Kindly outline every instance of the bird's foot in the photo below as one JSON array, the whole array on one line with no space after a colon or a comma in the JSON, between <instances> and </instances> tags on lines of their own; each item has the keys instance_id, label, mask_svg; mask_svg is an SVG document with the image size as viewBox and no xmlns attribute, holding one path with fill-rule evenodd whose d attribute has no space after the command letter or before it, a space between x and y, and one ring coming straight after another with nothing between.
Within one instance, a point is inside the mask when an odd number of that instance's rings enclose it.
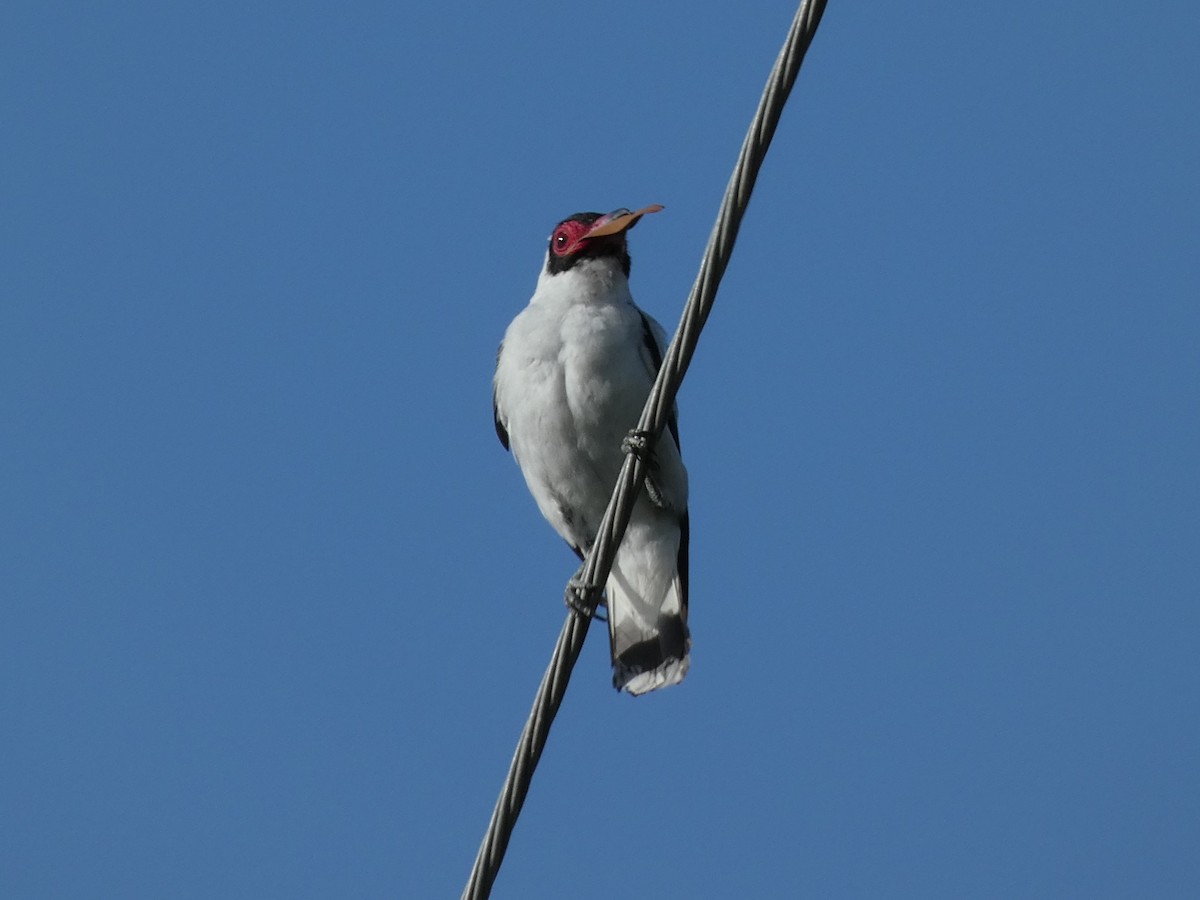
<instances>
[{"instance_id":1,"label":"bird's foot","mask_svg":"<svg viewBox=\"0 0 1200 900\"><path fill-rule=\"evenodd\" d=\"M594 618L602 622L607 622L607 616L600 613L600 608L603 604L603 598L593 607L588 602L588 589L582 578L583 566L569 580L564 593L565 603L570 610L583 618L588 619Z\"/></svg>"},{"instance_id":2,"label":"bird's foot","mask_svg":"<svg viewBox=\"0 0 1200 900\"><path fill-rule=\"evenodd\" d=\"M653 452L648 451L651 433L637 429L633 429L623 438L621 446L622 452L627 455L633 455L645 463L651 472L656 471L656 460ZM644 481L647 496L652 504L661 509L669 508L666 499L651 475L647 475Z\"/></svg>"},{"instance_id":3,"label":"bird's foot","mask_svg":"<svg viewBox=\"0 0 1200 900\"><path fill-rule=\"evenodd\" d=\"M622 439L621 448L622 452L627 455L633 455L645 461L647 455L646 451L649 445L650 433L639 429L633 429Z\"/></svg>"}]
</instances>

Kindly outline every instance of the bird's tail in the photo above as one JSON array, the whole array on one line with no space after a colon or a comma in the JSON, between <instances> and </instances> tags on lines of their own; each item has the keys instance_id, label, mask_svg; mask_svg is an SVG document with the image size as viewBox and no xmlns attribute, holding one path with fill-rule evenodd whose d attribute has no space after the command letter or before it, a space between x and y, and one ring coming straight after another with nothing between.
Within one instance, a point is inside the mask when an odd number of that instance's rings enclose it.
<instances>
[{"instance_id":1,"label":"bird's tail","mask_svg":"<svg viewBox=\"0 0 1200 900\"><path fill-rule=\"evenodd\" d=\"M690 637L687 625L687 573L679 567L680 532L678 527L663 528L662 521L641 523L631 522L606 585L614 687L636 695L682 682L689 666Z\"/></svg>"}]
</instances>

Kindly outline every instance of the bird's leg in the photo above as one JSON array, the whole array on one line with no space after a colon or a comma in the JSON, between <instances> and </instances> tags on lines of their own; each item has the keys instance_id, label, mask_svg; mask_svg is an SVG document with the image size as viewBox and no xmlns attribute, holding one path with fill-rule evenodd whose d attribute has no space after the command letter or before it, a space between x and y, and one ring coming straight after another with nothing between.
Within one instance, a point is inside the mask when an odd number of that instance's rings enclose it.
<instances>
[{"instance_id":1,"label":"bird's leg","mask_svg":"<svg viewBox=\"0 0 1200 900\"><path fill-rule=\"evenodd\" d=\"M622 452L628 455L633 455L645 463L649 471L644 480L647 497L653 505L661 509L667 509L668 505L662 492L651 474L657 467L654 453L647 451L650 436L649 432L633 429L623 438L621 446Z\"/></svg>"},{"instance_id":2,"label":"bird's leg","mask_svg":"<svg viewBox=\"0 0 1200 900\"><path fill-rule=\"evenodd\" d=\"M653 505L658 508L663 510L668 509L668 505L660 489L652 477L648 475L644 482L647 496Z\"/></svg>"},{"instance_id":3,"label":"bird's leg","mask_svg":"<svg viewBox=\"0 0 1200 900\"><path fill-rule=\"evenodd\" d=\"M595 607L590 606L587 601L588 589L582 577L585 566L581 566L569 580L565 590L564 599L568 608L575 613L586 619L593 618L603 622L607 622L607 617L599 614L599 607L603 601L599 601Z\"/></svg>"}]
</instances>

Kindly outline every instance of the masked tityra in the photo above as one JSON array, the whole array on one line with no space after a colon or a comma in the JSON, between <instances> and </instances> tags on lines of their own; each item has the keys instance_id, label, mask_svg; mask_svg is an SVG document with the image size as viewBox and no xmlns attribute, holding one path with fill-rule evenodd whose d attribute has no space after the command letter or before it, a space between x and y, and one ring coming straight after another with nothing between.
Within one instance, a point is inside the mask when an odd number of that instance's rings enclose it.
<instances>
[{"instance_id":1,"label":"masked tityra","mask_svg":"<svg viewBox=\"0 0 1200 900\"><path fill-rule=\"evenodd\" d=\"M624 460L623 441L637 423L667 345L662 327L634 304L628 284L630 261L625 234L645 214L662 208L653 206L634 212L624 209L607 214L578 213L560 222L551 234L546 260L530 302L508 327L499 351L493 387L495 422L500 441L512 452L543 515L581 558L591 546ZM656 444L645 485L637 501L606 586L614 687L636 695L681 682L689 667L687 474L680 453L676 416Z\"/></svg>"}]
</instances>

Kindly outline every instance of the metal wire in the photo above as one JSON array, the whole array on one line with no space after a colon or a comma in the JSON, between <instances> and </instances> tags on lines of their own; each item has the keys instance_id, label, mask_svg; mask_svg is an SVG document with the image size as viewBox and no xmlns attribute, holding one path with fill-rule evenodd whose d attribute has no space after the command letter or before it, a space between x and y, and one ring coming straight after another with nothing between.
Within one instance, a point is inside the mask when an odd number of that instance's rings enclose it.
<instances>
[{"instance_id":1,"label":"metal wire","mask_svg":"<svg viewBox=\"0 0 1200 900\"><path fill-rule=\"evenodd\" d=\"M588 609L595 610L646 474L645 461L670 415L681 382L687 370L727 266L762 163L807 50L823 15L826 0L802 0L772 71L736 163L679 326L666 354L636 429L647 436L646 450L628 455L580 576L583 587L579 599ZM485 900L489 895L552 725L588 631L591 618L573 611L568 614L524 728L461 900Z\"/></svg>"}]
</instances>

